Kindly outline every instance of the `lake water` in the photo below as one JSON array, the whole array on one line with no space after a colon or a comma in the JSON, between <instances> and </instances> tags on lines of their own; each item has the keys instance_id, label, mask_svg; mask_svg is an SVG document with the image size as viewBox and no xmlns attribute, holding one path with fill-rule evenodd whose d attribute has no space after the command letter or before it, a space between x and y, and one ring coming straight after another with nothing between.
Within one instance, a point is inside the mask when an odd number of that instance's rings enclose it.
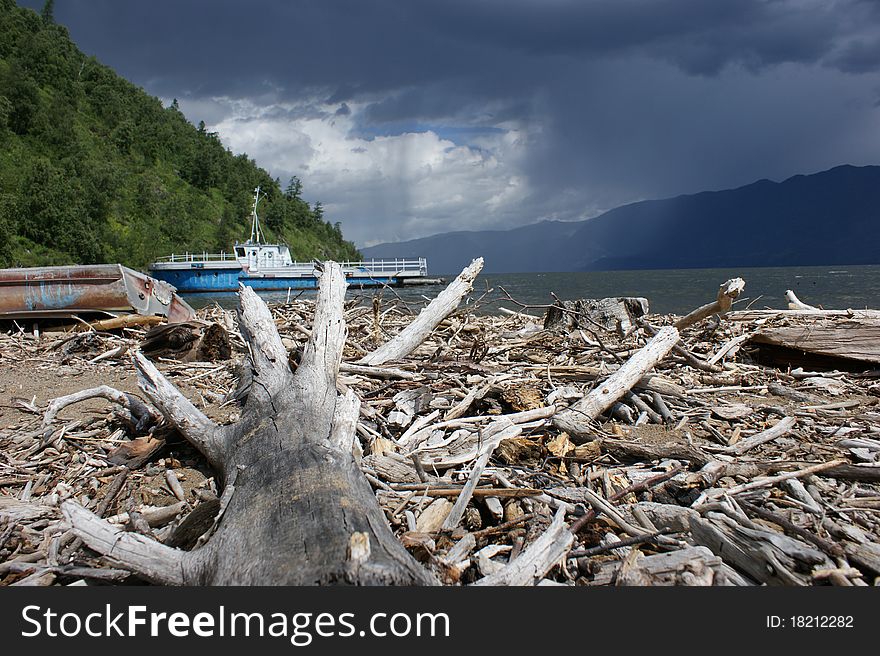
<instances>
[{"instance_id":1,"label":"lake water","mask_svg":"<svg viewBox=\"0 0 880 656\"><path fill-rule=\"evenodd\" d=\"M506 299L508 295L520 303L534 307L529 313L542 314L546 305L553 303L552 293L561 299L598 298L617 296L642 296L648 299L651 312L683 314L714 299L720 284L733 277L742 277L746 283L745 290L736 308L784 308L788 305L783 295L791 288L802 302L829 309L864 308L880 309L880 265L830 266L717 269L655 270L597 272L493 274L479 275L468 303L479 302L480 312L497 313L499 307L517 310L520 306ZM348 298L361 298L369 302L376 293L389 302L399 298L416 308L443 291L443 284L389 289L349 289ZM184 294L185 299L196 309L215 302L226 308L236 307L236 294ZM261 292L267 302L281 303L298 296L314 296L315 291L301 292ZM447 276L447 282L455 276Z\"/></svg>"}]
</instances>

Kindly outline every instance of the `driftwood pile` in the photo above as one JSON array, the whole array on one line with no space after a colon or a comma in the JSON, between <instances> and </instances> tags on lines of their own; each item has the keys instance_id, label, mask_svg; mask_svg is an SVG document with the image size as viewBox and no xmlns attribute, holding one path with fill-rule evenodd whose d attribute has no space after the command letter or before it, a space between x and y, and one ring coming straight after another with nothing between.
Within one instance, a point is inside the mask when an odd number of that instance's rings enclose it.
<instances>
[{"instance_id":1,"label":"driftwood pile","mask_svg":"<svg viewBox=\"0 0 880 656\"><path fill-rule=\"evenodd\" d=\"M519 306L504 292L462 302L480 266L477 261L427 311L407 306L390 292L344 301L329 262L318 301L298 300L266 310L253 293L242 292L243 312L237 317L216 307L201 311L196 336L173 344L200 344L207 326L220 325L230 348L209 348L213 362L192 361L171 349L143 356L144 329L35 336L19 329L0 336L0 352L47 368L63 366L91 372L97 382L105 371L139 371L141 389L95 385L84 394L1 401L19 412L14 424L0 427L0 585L127 583L141 579L161 583L383 583L470 585L876 585L880 580L880 390L876 364L856 353L833 353L812 370L787 361L817 319L839 349L853 320L873 325L874 317L815 310L731 311L745 283L737 278L722 285L716 300L685 317L650 315L641 301L621 306L622 320L609 326L608 303L555 304L545 329L545 308ZM83 398L105 399L97 409L76 413ZM772 334L787 352L765 352ZM602 317L591 320L588 308L602 306ZM802 336L784 343L786 329Z\"/></svg>"}]
</instances>

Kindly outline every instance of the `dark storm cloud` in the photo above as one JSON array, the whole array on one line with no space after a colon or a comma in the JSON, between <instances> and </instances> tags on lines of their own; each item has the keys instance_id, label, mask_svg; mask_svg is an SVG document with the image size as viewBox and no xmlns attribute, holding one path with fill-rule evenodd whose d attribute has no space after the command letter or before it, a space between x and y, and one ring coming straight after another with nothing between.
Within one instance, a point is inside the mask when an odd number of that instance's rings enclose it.
<instances>
[{"instance_id":1,"label":"dark storm cloud","mask_svg":"<svg viewBox=\"0 0 880 656\"><path fill-rule=\"evenodd\" d=\"M836 24L820 6L801 8L797 4L754 0L672 0L665 2L642 0L601 3L568 2L514 3L495 1L473 3L454 0L452 12L448 1L431 17L449 33L466 38L487 40L512 50L537 54L588 57L638 53L664 57L690 72L705 74L715 73L728 63L740 62L753 66L763 66L786 61L815 61L832 46ZM467 17L460 24L456 16Z\"/></svg>"},{"instance_id":2,"label":"dark storm cloud","mask_svg":"<svg viewBox=\"0 0 880 656\"><path fill-rule=\"evenodd\" d=\"M837 48L859 48L843 41L868 30L864 19L874 20L871 2L790 2L775 0L617 0L601 2L546 0L410 0L336 0L328 2L201 0L156 0L132 3L109 0L62 0L56 3L56 18L68 26L78 41L132 78L148 83L155 92L168 95L185 89L196 95L240 93L244 96L274 88L283 94L298 94L305 88L325 88L339 101L391 89L482 77L492 89L495 76L508 69L529 71L536 58L569 58L592 60L598 57L639 56L664 59L692 74L714 75L730 64L757 69L785 62L814 63L829 57L828 64L847 66L847 55L833 57Z\"/></svg>"},{"instance_id":3,"label":"dark storm cloud","mask_svg":"<svg viewBox=\"0 0 880 656\"><path fill-rule=\"evenodd\" d=\"M880 70L880 37L874 37L867 39L857 39L842 48L833 58L834 65L842 71L850 73L870 73Z\"/></svg>"}]
</instances>

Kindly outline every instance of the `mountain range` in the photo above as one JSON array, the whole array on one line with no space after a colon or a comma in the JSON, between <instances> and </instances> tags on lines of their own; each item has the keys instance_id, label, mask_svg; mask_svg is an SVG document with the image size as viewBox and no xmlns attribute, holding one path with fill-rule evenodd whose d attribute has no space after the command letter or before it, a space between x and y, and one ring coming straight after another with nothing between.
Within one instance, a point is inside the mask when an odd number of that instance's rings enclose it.
<instances>
[{"instance_id":1,"label":"mountain range","mask_svg":"<svg viewBox=\"0 0 880 656\"><path fill-rule=\"evenodd\" d=\"M742 187L632 203L612 209L594 218L575 222L545 221L508 230L450 232L404 242L386 243L360 249L364 257L427 257L431 274L457 273L475 257L484 256L486 273L536 272L849 264L880 264L880 167L842 165L820 173L794 176L779 183L764 179Z\"/></svg>"}]
</instances>

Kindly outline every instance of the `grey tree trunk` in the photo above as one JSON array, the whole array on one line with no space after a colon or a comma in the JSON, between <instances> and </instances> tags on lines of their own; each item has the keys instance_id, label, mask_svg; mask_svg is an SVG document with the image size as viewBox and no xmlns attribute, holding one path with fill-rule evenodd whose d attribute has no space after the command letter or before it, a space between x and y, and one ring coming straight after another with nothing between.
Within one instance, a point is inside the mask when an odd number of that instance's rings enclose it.
<instances>
[{"instance_id":1,"label":"grey tree trunk","mask_svg":"<svg viewBox=\"0 0 880 656\"><path fill-rule=\"evenodd\" d=\"M217 426L190 403L142 354L135 355L141 387L153 403L213 465L224 488L217 528L205 545L188 553L114 527L74 503L66 502L61 508L76 532L89 547L152 581L164 584L231 585L297 585L342 584L365 585L426 585L436 583L435 578L409 555L392 533L368 483L351 453L360 403L354 392L338 395L335 384L346 334L342 311L346 285L339 265L328 261L322 274L312 334L295 374L288 368L288 357L267 307L249 287L240 289L240 327L250 347L253 382L240 422L231 426Z\"/></svg>"}]
</instances>

